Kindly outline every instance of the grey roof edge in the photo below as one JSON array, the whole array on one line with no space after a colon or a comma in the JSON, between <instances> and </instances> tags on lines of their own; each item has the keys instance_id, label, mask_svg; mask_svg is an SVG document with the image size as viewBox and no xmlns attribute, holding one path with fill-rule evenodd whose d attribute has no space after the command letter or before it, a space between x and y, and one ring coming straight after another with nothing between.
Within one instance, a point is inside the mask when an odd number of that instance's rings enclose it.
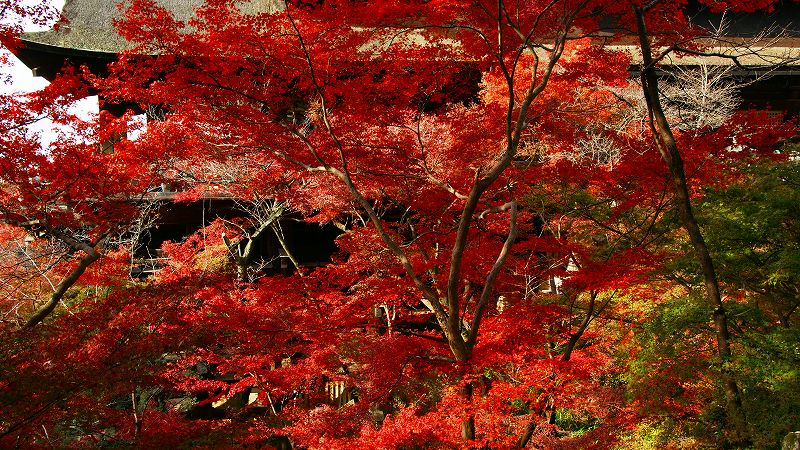
<instances>
[{"instance_id":1,"label":"grey roof edge","mask_svg":"<svg viewBox=\"0 0 800 450\"><path fill-rule=\"evenodd\" d=\"M23 33L20 38L26 47L33 48L50 53L69 54L80 54L86 56L95 53L113 56L122 51L133 48L133 44L114 33L103 33L98 30L94 30L90 33L84 33L71 31L66 33L59 31L47 30L49 31ZM81 36L87 34L89 38Z\"/></svg>"},{"instance_id":2,"label":"grey roof edge","mask_svg":"<svg viewBox=\"0 0 800 450\"><path fill-rule=\"evenodd\" d=\"M106 0L66 0L62 12L65 20L56 27L46 31L22 33L22 42L41 44L53 47L59 47L68 51L73 50L114 54L136 47L116 32L114 21L122 17L122 11L118 9L116 1ZM160 5L170 11L177 20L185 21L194 16L196 9L204 4L205 0L157 0ZM251 14L275 12L280 9L283 2L279 0L242 0L237 6L243 14ZM130 4L130 0L123 0L122 10Z\"/></svg>"}]
</instances>

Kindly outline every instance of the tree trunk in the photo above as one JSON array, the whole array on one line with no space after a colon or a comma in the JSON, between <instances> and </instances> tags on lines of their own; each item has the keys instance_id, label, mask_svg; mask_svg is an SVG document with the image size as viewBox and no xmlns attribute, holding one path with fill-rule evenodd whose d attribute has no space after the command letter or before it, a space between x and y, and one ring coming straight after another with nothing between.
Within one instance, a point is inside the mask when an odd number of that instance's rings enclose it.
<instances>
[{"instance_id":1,"label":"tree trunk","mask_svg":"<svg viewBox=\"0 0 800 450\"><path fill-rule=\"evenodd\" d=\"M651 118L650 122L656 144L669 170L675 192L676 205L682 224L688 235L703 276L707 301L714 307L713 320L723 387L726 397L729 419L736 432L735 440L743 444L747 439L747 423L738 386L727 365L732 356L727 318L713 261L693 212L683 161L670 125L666 117L660 102L657 76L644 19L644 10L635 8L639 38L643 59L641 73L641 80L646 101Z\"/></svg>"},{"instance_id":2,"label":"tree trunk","mask_svg":"<svg viewBox=\"0 0 800 450\"><path fill-rule=\"evenodd\" d=\"M474 416L471 411L468 416L462 423L462 439L467 440L475 440L475 425ZM473 391L473 382L469 382L463 387L462 393L466 399L467 403L471 405L472 401Z\"/></svg>"},{"instance_id":3,"label":"tree trunk","mask_svg":"<svg viewBox=\"0 0 800 450\"><path fill-rule=\"evenodd\" d=\"M528 443L532 437L534 432L536 428L536 420L530 420L523 433L518 440L516 444L517 448L524 448Z\"/></svg>"}]
</instances>

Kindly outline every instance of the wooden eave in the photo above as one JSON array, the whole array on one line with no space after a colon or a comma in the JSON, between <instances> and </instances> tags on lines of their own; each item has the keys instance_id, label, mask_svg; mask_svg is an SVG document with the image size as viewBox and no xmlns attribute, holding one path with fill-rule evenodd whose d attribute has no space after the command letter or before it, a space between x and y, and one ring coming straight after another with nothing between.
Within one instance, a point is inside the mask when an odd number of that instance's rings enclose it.
<instances>
[{"instance_id":1,"label":"wooden eave","mask_svg":"<svg viewBox=\"0 0 800 450\"><path fill-rule=\"evenodd\" d=\"M108 64L117 60L117 53L57 46L28 40L23 37L22 44L17 56L24 64L32 70L34 76L40 76L50 81L67 65L80 66L85 64L93 73L101 75L106 73Z\"/></svg>"}]
</instances>

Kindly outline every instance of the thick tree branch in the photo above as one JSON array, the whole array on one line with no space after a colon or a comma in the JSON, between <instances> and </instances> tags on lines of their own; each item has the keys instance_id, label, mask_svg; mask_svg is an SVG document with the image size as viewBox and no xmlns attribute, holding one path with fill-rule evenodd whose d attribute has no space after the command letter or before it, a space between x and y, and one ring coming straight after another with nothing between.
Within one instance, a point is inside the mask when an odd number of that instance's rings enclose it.
<instances>
[{"instance_id":1,"label":"thick tree branch","mask_svg":"<svg viewBox=\"0 0 800 450\"><path fill-rule=\"evenodd\" d=\"M57 285L48 302L44 305L32 316L25 323L24 328L32 328L46 318L55 308L59 302L70 288L74 285L90 265L99 259L101 255L93 246L74 239L58 231L53 231L53 235L64 242L76 251L82 251L85 255L81 257L77 266Z\"/></svg>"},{"instance_id":2,"label":"thick tree branch","mask_svg":"<svg viewBox=\"0 0 800 450\"><path fill-rule=\"evenodd\" d=\"M480 325L484 311L490 299L493 289L495 280L503 267L512 247L517 235L517 205L515 201L512 201L510 207L510 218L509 233L499 254L487 278L475 309L474 315L466 344L467 350L471 352L476 342Z\"/></svg>"},{"instance_id":3,"label":"thick tree branch","mask_svg":"<svg viewBox=\"0 0 800 450\"><path fill-rule=\"evenodd\" d=\"M483 194L500 176L510 164L517 152L522 132L527 125L526 119L531 103L544 89L563 51L566 40L566 30L561 30L555 39L554 45L555 49L551 54L540 82L536 83L536 76L533 75L514 122L514 113L515 107L513 79L509 80L509 96L506 119L507 140L506 147L495 165L489 170L487 174L474 183L463 208L455 240L452 249L447 288L447 303L450 314L447 326L450 333L460 333L460 319L457 314L459 307L459 298L458 285L461 278L461 268L469 231L478 204ZM468 353L463 356L468 359Z\"/></svg>"}]
</instances>

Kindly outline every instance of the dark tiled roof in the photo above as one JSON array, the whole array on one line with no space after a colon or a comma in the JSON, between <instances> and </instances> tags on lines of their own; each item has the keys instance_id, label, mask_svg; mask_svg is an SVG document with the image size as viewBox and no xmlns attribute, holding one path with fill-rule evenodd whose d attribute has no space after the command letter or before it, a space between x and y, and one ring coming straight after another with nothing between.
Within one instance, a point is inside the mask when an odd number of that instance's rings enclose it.
<instances>
[{"instance_id":1,"label":"dark tiled roof","mask_svg":"<svg viewBox=\"0 0 800 450\"><path fill-rule=\"evenodd\" d=\"M57 30L27 33L23 34L23 40L28 42L67 49L106 53L115 53L130 47L130 43L123 39L117 34L113 25L113 20L121 16L116 0L66 0L62 13L68 21ZM159 4L171 11L177 19L185 21L193 15L195 9L204 4L204 0L157 0ZM283 2L278 0L252 0L240 5L241 10L248 13L271 12L280 8Z\"/></svg>"}]
</instances>

